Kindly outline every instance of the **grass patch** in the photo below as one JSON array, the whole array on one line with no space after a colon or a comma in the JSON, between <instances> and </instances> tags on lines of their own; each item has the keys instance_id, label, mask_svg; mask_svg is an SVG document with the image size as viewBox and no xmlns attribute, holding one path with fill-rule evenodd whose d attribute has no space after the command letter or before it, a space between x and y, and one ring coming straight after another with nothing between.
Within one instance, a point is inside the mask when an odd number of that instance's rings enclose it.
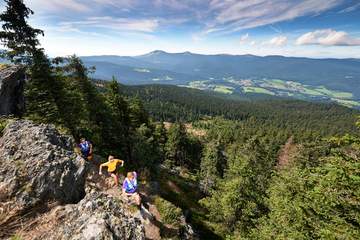
<instances>
[{"instance_id":1,"label":"grass patch","mask_svg":"<svg viewBox=\"0 0 360 240\"><path fill-rule=\"evenodd\" d=\"M234 89L235 88L227 86L221 85L216 85L214 89L215 92L218 92L226 94L232 94Z\"/></svg>"},{"instance_id":2,"label":"grass patch","mask_svg":"<svg viewBox=\"0 0 360 240\"><path fill-rule=\"evenodd\" d=\"M3 132L7 125L9 121L7 120L9 119L1 119L0 117L0 138L3 134Z\"/></svg>"},{"instance_id":3,"label":"grass patch","mask_svg":"<svg viewBox=\"0 0 360 240\"><path fill-rule=\"evenodd\" d=\"M17 235L15 235L11 237L10 240L22 240L21 236Z\"/></svg>"},{"instance_id":4,"label":"grass patch","mask_svg":"<svg viewBox=\"0 0 360 240\"><path fill-rule=\"evenodd\" d=\"M331 99L334 101L335 101L340 104L347 107L351 108L356 107L360 107L360 102L358 102L351 100L335 99Z\"/></svg>"},{"instance_id":5,"label":"grass patch","mask_svg":"<svg viewBox=\"0 0 360 240\"><path fill-rule=\"evenodd\" d=\"M154 202L160 214L163 223L171 225L178 227L181 225L182 211L182 210L170 202L160 197L156 197Z\"/></svg>"},{"instance_id":6,"label":"grass patch","mask_svg":"<svg viewBox=\"0 0 360 240\"><path fill-rule=\"evenodd\" d=\"M304 88L301 92L300 90L301 93L309 95L318 96L323 96L324 94L318 91L308 88Z\"/></svg>"},{"instance_id":7,"label":"grass patch","mask_svg":"<svg viewBox=\"0 0 360 240\"><path fill-rule=\"evenodd\" d=\"M331 90L328 89L323 86L316 88L317 91L327 95L333 98L346 99L351 99L353 96L353 94L348 92L344 92Z\"/></svg>"},{"instance_id":8,"label":"grass patch","mask_svg":"<svg viewBox=\"0 0 360 240\"><path fill-rule=\"evenodd\" d=\"M271 95L275 95L274 93L264 88L256 87L243 87L244 92L249 93L249 92L252 93L258 93Z\"/></svg>"}]
</instances>

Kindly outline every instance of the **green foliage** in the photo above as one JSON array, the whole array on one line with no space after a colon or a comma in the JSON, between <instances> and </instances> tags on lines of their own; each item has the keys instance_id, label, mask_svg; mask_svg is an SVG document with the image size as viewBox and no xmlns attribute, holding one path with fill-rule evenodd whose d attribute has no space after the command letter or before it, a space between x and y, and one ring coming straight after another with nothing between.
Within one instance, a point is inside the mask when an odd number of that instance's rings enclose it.
<instances>
[{"instance_id":1,"label":"green foliage","mask_svg":"<svg viewBox=\"0 0 360 240\"><path fill-rule=\"evenodd\" d=\"M135 127L135 128L140 126L143 123L148 123L149 119L149 116L143 105L142 101L137 97L133 97L135 98L131 98L129 102L130 116L131 125Z\"/></svg>"},{"instance_id":2,"label":"green foliage","mask_svg":"<svg viewBox=\"0 0 360 240\"><path fill-rule=\"evenodd\" d=\"M329 136L348 133L356 131L355 120L359 112L357 111L333 104L323 104L287 99L263 99L249 98L245 96L236 96L228 97L204 91L173 86L155 85L149 85L145 86L123 86L123 92L127 95L140 97L144 102L145 107L157 121L163 121L173 122L177 121L191 122L218 116L222 116L223 118L237 121L241 120L252 121L255 127L268 127L280 129L281 132L286 131L290 131L298 138L308 140L316 135Z\"/></svg>"},{"instance_id":3,"label":"green foliage","mask_svg":"<svg viewBox=\"0 0 360 240\"><path fill-rule=\"evenodd\" d=\"M122 146L122 149L118 148L118 152L113 153L118 155L122 153L126 153L128 159L131 154L129 151L129 147L130 141L129 142L130 134L130 130L131 126L130 123L129 108L128 103L123 97L120 93L120 89L118 84L115 79L107 87L108 90L105 95L106 103L109 108L109 113L107 118L111 119L111 122L108 127L110 128L107 141L111 149L116 149L116 146ZM111 134L111 132L118 134Z\"/></svg>"},{"instance_id":4,"label":"green foliage","mask_svg":"<svg viewBox=\"0 0 360 240\"><path fill-rule=\"evenodd\" d=\"M360 166L359 162L360 152L360 148L355 145L344 144L344 145L331 148L329 154L322 154L315 165L309 167L309 164L303 164L301 159L293 166L280 172L274 178L269 189L269 202L270 212L268 216L263 218L259 225L258 230L253 232L253 239L353 239L357 239L360 235L359 224L360 226L360 193L359 189L360 183Z\"/></svg>"},{"instance_id":5,"label":"green foliage","mask_svg":"<svg viewBox=\"0 0 360 240\"><path fill-rule=\"evenodd\" d=\"M222 154L220 146L218 142L213 141L206 144L204 148L203 155L201 159L200 170L200 184L201 188L204 193L208 193L215 185L218 178L222 177L222 173L225 167L224 162L226 163Z\"/></svg>"},{"instance_id":6,"label":"green foliage","mask_svg":"<svg viewBox=\"0 0 360 240\"><path fill-rule=\"evenodd\" d=\"M51 123L58 123L60 119L59 113L59 109L55 99L56 99L57 85L52 71L50 62L42 51L38 51L34 54L32 63L29 70L31 79L26 85L25 93L26 107L26 115L30 118L36 121Z\"/></svg>"},{"instance_id":7,"label":"green foliage","mask_svg":"<svg viewBox=\"0 0 360 240\"><path fill-rule=\"evenodd\" d=\"M247 236L254 226L257 219L267 213L267 209L265 203L266 191L274 164L262 145L256 137L248 140L243 147L235 144L228 147L227 154L227 170L223 179L218 180L216 185L215 190L211 191L211 196L200 201L209 211L209 219L224 226L227 231L225 234L229 234L236 230L240 232L242 236Z\"/></svg>"},{"instance_id":8,"label":"green foliage","mask_svg":"<svg viewBox=\"0 0 360 240\"><path fill-rule=\"evenodd\" d=\"M132 155L135 166L139 168L149 168L147 169L155 168L162 158L163 158L158 141L157 140L154 135L154 131L153 126L147 126L144 122L140 127L135 130L134 134L132 134L132 148L133 150Z\"/></svg>"},{"instance_id":9,"label":"green foliage","mask_svg":"<svg viewBox=\"0 0 360 240\"><path fill-rule=\"evenodd\" d=\"M156 124L154 132L154 137L158 143L159 151L161 158L159 159L161 163L162 162L165 160L165 148L167 140L167 132L165 128L165 126L163 122L158 123L160 124Z\"/></svg>"},{"instance_id":10,"label":"green foliage","mask_svg":"<svg viewBox=\"0 0 360 240\"><path fill-rule=\"evenodd\" d=\"M0 138L2 136L3 132L6 127L8 123L8 121L9 120L5 119L0 118Z\"/></svg>"},{"instance_id":11,"label":"green foliage","mask_svg":"<svg viewBox=\"0 0 360 240\"><path fill-rule=\"evenodd\" d=\"M168 131L168 138L165 146L166 154L166 159L171 165L182 166L186 163L187 156L186 153L187 153L186 148L188 140L187 137L185 127L183 123L176 123L172 124Z\"/></svg>"},{"instance_id":12,"label":"green foliage","mask_svg":"<svg viewBox=\"0 0 360 240\"><path fill-rule=\"evenodd\" d=\"M182 210L170 202L165 200L165 199L158 197L156 197L154 202L160 214L162 221L166 224L168 224L176 226L180 226L182 222L181 223L182 214Z\"/></svg>"},{"instance_id":13,"label":"green foliage","mask_svg":"<svg viewBox=\"0 0 360 240\"><path fill-rule=\"evenodd\" d=\"M15 235L11 237L10 240L22 240L22 237L18 235Z\"/></svg>"},{"instance_id":14,"label":"green foliage","mask_svg":"<svg viewBox=\"0 0 360 240\"><path fill-rule=\"evenodd\" d=\"M6 5L6 9L0 16L0 21L3 22L2 27L3 31L0 31L0 39L2 43L8 50L6 54L7 57L14 62L29 62L33 54L38 51L37 46L39 45L39 41L37 38L38 34L44 35L42 30L32 28L27 22L28 17L33 14L33 11L27 7L22 0L5 0Z\"/></svg>"},{"instance_id":15,"label":"green foliage","mask_svg":"<svg viewBox=\"0 0 360 240\"><path fill-rule=\"evenodd\" d=\"M185 124L178 122L172 124L168 130L167 136L167 140L164 147L165 153L165 162L169 167L176 166L181 166L185 167L185 166L190 168L194 167L198 168L200 160L201 144L197 138L189 136L186 131Z\"/></svg>"}]
</instances>

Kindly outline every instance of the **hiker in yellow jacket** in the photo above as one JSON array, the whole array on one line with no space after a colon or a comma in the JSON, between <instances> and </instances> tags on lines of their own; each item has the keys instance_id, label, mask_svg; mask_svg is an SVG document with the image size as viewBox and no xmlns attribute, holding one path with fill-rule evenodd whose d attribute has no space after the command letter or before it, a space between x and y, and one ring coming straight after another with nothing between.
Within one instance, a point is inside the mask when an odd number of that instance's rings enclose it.
<instances>
[{"instance_id":1,"label":"hiker in yellow jacket","mask_svg":"<svg viewBox=\"0 0 360 240\"><path fill-rule=\"evenodd\" d=\"M118 165L121 164L121 167L124 166L124 162L123 160L115 159L114 156L110 155L108 158L108 162L101 164L99 168L99 174L102 175L102 169L103 167L107 167L108 169L108 173L113 177L115 182L115 186L118 186L118 175L117 173L118 169Z\"/></svg>"}]
</instances>

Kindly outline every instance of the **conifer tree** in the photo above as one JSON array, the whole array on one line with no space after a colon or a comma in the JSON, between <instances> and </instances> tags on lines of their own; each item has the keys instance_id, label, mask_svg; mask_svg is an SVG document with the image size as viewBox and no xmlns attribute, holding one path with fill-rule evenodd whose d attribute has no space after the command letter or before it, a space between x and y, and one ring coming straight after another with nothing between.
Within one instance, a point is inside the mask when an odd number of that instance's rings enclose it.
<instances>
[{"instance_id":1,"label":"conifer tree","mask_svg":"<svg viewBox=\"0 0 360 240\"><path fill-rule=\"evenodd\" d=\"M6 5L6 9L0 16L0 21L3 22L2 29L4 30L0 32L0 39L7 49L8 51L4 54L12 61L18 63L27 63L31 60L34 53L38 51L39 40L37 38L38 35L43 35L43 31L39 29L32 28L27 22L28 17L33 14L33 11L26 6L22 0L5 0Z\"/></svg>"},{"instance_id":2,"label":"conifer tree","mask_svg":"<svg viewBox=\"0 0 360 240\"><path fill-rule=\"evenodd\" d=\"M59 123L60 119L58 106L55 99L56 89L54 89L55 85L56 85L54 77L52 73L51 65L49 60L41 50L35 52L33 56L33 62L30 66L30 80L27 84L25 89L26 111L26 115L33 119L33 120L51 123Z\"/></svg>"},{"instance_id":3,"label":"conifer tree","mask_svg":"<svg viewBox=\"0 0 360 240\"><path fill-rule=\"evenodd\" d=\"M109 107L109 119L111 116L111 122L109 126L112 134L109 134L109 139L106 140L111 145L110 147L114 149L118 149L119 153L117 154L124 154L124 152L127 152L127 159L131 154L128 152L131 146L127 146L130 144L129 137L130 139L130 124L129 107L126 101L120 93L120 88L118 83L114 77L113 80L108 84L106 96L106 102Z\"/></svg>"},{"instance_id":4,"label":"conifer tree","mask_svg":"<svg viewBox=\"0 0 360 240\"><path fill-rule=\"evenodd\" d=\"M52 71L51 63L45 54L43 50L38 48L39 41L36 37L40 34L44 35L42 30L32 28L27 22L28 17L34 12L26 6L22 0L6 0L6 10L0 15L0 19L3 23L2 27L3 31L0 31L0 39L7 49L6 56L12 61L16 63L25 63L29 69L30 80L26 87L25 96L27 115L35 120L49 122L59 122L59 112L55 97L56 92L58 91Z\"/></svg>"},{"instance_id":5,"label":"conifer tree","mask_svg":"<svg viewBox=\"0 0 360 240\"><path fill-rule=\"evenodd\" d=\"M184 166L185 163L187 158L187 138L184 124L182 123L175 123L169 128L168 135L168 139L165 146L166 156L166 161L167 161L169 165Z\"/></svg>"},{"instance_id":6,"label":"conifer tree","mask_svg":"<svg viewBox=\"0 0 360 240\"><path fill-rule=\"evenodd\" d=\"M145 109L141 100L137 97L133 98L131 98L129 102L130 116L131 125L134 129L139 127L144 123L148 124L148 118L149 118L148 114Z\"/></svg>"},{"instance_id":7,"label":"conifer tree","mask_svg":"<svg viewBox=\"0 0 360 240\"><path fill-rule=\"evenodd\" d=\"M269 190L269 214L261 219L256 230L252 231L252 239L272 239L276 238L283 239L358 239L360 235L360 207L360 176L359 164L360 154L360 139L356 136L346 135L342 137L334 137L330 139L330 146L325 142L314 145L305 144L302 149L298 151L293 162L285 168L280 170L273 178Z\"/></svg>"},{"instance_id":8,"label":"conifer tree","mask_svg":"<svg viewBox=\"0 0 360 240\"><path fill-rule=\"evenodd\" d=\"M163 122L158 123L160 124L156 124L154 134L154 136L158 144L160 153L160 157L161 157L160 161L163 162L165 159L165 147L167 140L167 132L165 128L165 126Z\"/></svg>"},{"instance_id":9,"label":"conifer tree","mask_svg":"<svg viewBox=\"0 0 360 240\"><path fill-rule=\"evenodd\" d=\"M218 142L213 141L206 144L204 150L203 155L201 159L200 170L200 186L203 192L208 194L213 187L214 187L217 180L221 175L222 170L221 167L223 167L221 164L223 158L220 147Z\"/></svg>"}]
</instances>

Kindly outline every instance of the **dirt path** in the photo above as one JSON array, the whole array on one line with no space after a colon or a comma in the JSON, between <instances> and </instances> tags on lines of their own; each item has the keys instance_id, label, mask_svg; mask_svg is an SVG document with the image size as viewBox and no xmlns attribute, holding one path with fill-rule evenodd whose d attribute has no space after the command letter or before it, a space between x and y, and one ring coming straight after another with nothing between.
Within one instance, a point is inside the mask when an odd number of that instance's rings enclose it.
<instances>
[{"instance_id":1,"label":"dirt path","mask_svg":"<svg viewBox=\"0 0 360 240\"><path fill-rule=\"evenodd\" d=\"M160 226L158 221L157 210L155 206L149 203L146 192L140 192L142 199L142 206L140 210L135 206L127 204L127 201L122 194L121 185L124 179L124 176L119 176L119 182L120 186L116 187L115 188L113 179L105 173L100 176L98 173L98 166L95 164L90 166L89 174L87 180L87 185L93 189L95 189L122 201L124 204L124 206L128 206L128 213L140 218L144 226L145 234L146 239L151 240L161 240Z\"/></svg>"},{"instance_id":2,"label":"dirt path","mask_svg":"<svg viewBox=\"0 0 360 240\"><path fill-rule=\"evenodd\" d=\"M296 144L294 144L294 140L293 136L291 136L282 148L278 157L278 159L277 168L281 169L287 166L288 166L291 161L291 157L296 150L297 148Z\"/></svg>"}]
</instances>

